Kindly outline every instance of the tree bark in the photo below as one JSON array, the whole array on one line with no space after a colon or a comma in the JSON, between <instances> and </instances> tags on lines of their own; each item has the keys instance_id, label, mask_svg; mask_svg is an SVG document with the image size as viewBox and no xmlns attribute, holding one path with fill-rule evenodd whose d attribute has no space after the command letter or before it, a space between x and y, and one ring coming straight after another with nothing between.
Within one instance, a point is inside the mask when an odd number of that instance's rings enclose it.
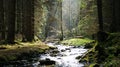
<instances>
[{"instance_id":1,"label":"tree bark","mask_svg":"<svg viewBox=\"0 0 120 67\"><path fill-rule=\"evenodd\" d=\"M23 26L22 24L23 28L23 41L29 41L29 42L33 41L34 37L34 0L24 0L23 5L24 6L23 9Z\"/></svg>"},{"instance_id":2,"label":"tree bark","mask_svg":"<svg viewBox=\"0 0 120 67\"><path fill-rule=\"evenodd\" d=\"M97 4L98 12L98 16L99 28L100 31L103 31L103 21L102 8L102 0L97 0Z\"/></svg>"},{"instance_id":3,"label":"tree bark","mask_svg":"<svg viewBox=\"0 0 120 67\"><path fill-rule=\"evenodd\" d=\"M112 0L112 9L113 11L112 16L112 20L113 20L111 24L110 25L110 32L113 32L111 33L115 32L119 32L120 30L120 25L119 27L120 23L119 24L120 20L120 11L119 13L120 9L120 6L119 8L120 4L120 0Z\"/></svg>"},{"instance_id":4,"label":"tree bark","mask_svg":"<svg viewBox=\"0 0 120 67\"><path fill-rule=\"evenodd\" d=\"M21 33L22 31L22 0L17 0L16 3L16 28L15 26L16 30L16 33Z\"/></svg>"},{"instance_id":5,"label":"tree bark","mask_svg":"<svg viewBox=\"0 0 120 67\"><path fill-rule=\"evenodd\" d=\"M64 36L63 38L64 34L63 33L63 28L62 15L62 1L60 1L60 23L61 27L60 25L61 29L61 35L60 40L63 40Z\"/></svg>"},{"instance_id":6,"label":"tree bark","mask_svg":"<svg viewBox=\"0 0 120 67\"><path fill-rule=\"evenodd\" d=\"M1 38L3 40L5 40L5 29L4 16L4 5L3 0L0 0L0 27L1 25L0 29L1 35L2 33Z\"/></svg>"},{"instance_id":7,"label":"tree bark","mask_svg":"<svg viewBox=\"0 0 120 67\"><path fill-rule=\"evenodd\" d=\"M7 20L6 18L7 22L8 31L7 34L7 42L10 43L14 43L15 36L14 38L15 34L15 6L16 0L9 0L5 1L7 2L6 6L7 4L6 9Z\"/></svg>"}]
</instances>

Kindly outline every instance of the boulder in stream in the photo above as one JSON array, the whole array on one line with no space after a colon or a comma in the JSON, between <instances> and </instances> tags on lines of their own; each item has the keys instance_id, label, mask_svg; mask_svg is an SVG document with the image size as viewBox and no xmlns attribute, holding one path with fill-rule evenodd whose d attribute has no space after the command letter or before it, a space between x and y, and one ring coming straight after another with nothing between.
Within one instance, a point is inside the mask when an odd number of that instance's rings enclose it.
<instances>
[{"instance_id":1,"label":"boulder in stream","mask_svg":"<svg viewBox=\"0 0 120 67\"><path fill-rule=\"evenodd\" d=\"M64 48L63 50L62 48L61 52L65 52Z\"/></svg>"},{"instance_id":2,"label":"boulder in stream","mask_svg":"<svg viewBox=\"0 0 120 67\"><path fill-rule=\"evenodd\" d=\"M55 64L55 61L51 60L48 58L44 59L46 60L42 60L38 61L40 62L40 65L51 65Z\"/></svg>"},{"instance_id":3,"label":"boulder in stream","mask_svg":"<svg viewBox=\"0 0 120 67\"><path fill-rule=\"evenodd\" d=\"M77 56L76 59L79 59L83 56Z\"/></svg>"}]
</instances>

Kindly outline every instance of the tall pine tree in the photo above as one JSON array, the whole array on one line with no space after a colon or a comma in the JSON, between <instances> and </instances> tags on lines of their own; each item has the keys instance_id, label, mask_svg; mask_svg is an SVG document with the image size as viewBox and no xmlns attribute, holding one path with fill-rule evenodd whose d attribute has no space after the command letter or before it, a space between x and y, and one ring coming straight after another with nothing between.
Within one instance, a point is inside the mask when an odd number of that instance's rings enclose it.
<instances>
[{"instance_id":1,"label":"tall pine tree","mask_svg":"<svg viewBox=\"0 0 120 67\"><path fill-rule=\"evenodd\" d=\"M0 0L0 30L1 38L0 39L4 40L5 38L5 30L4 17L4 5L3 0Z\"/></svg>"},{"instance_id":2,"label":"tall pine tree","mask_svg":"<svg viewBox=\"0 0 120 67\"><path fill-rule=\"evenodd\" d=\"M34 0L24 0L23 5L24 6L23 9L23 23L22 27L23 25L23 31L22 29L23 35L23 41L31 41L29 42L33 41L34 37Z\"/></svg>"},{"instance_id":3,"label":"tall pine tree","mask_svg":"<svg viewBox=\"0 0 120 67\"><path fill-rule=\"evenodd\" d=\"M14 38L15 34L15 11L16 13L15 8L16 0L8 0L4 2L8 2L6 4L6 12L7 18L6 16L7 24L7 30L8 28L7 32L8 30L7 35L7 42L10 43L14 43L15 36Z\"/></svg>"}]
</instances>

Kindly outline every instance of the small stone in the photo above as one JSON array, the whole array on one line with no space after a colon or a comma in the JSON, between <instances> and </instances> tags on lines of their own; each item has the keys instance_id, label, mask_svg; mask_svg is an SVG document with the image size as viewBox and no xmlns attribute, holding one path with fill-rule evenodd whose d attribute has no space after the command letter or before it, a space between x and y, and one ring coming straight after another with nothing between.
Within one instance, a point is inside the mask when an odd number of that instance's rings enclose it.
<instances>
[{"instance_id":1,"label":"small stone","mask_svg":"<svg viewBox=\"0 0 120 67\"><path fill-rule=\"evenodd\" d=\"M63 50L62 48L61 52L65 52L64 48Z\"/></svg>"},{"instance_id":2,"label":"small stone","mask_svg":"<svg viewBox=\"0 0 120 67\"><path fill-rule=\"evenodd\" d=\"M51 65L55 64L55 61L51 60L48 58L45 59L47 60L42 60L38 61L40 62L40 65Z\"/></svg>"},{"instance_id":3,"label":"small stone","mask_svg":"<svg viewBox=\"0 0 120 67\"><path fill-rule=\"evenodd\" d=\"M77 56L76 59L80 59L81 57L82 56Z\"/></svg>"},{"instance_id":4,"label":"small stone","mask_svg":"<svg viewBox=\"0 0 120 67\"><path fill-rule=\"evenodd\" d=\"M66 48L66 50L70 50L70 48Z\"/></svg>"}]
</instances>

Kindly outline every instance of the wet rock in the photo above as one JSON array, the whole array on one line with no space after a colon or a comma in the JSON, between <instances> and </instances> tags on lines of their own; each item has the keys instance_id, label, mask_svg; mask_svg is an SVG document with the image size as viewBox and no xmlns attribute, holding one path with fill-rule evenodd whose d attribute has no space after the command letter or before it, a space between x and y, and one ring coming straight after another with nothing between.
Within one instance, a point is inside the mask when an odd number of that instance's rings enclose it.
<instances>
[{"instance_id":1,"label":"wet rock","mask_svg":"<svg viewBox=\"0 0 120 67\"><path fill-rule=\"evenodd\" d=\"M62 58L58 58L56 59L60 59Z\"/></svg>"},{"instance_id":2,"label":"wet rock","mask_svg":"<svg viewBox=\"0 0 120 67\"><path fill-rule=\"evenodd\" d=\"M77 56L76 59L79 59L83 56Z\"/></svg>"},{"instance_id":3,"label":"wet rock","mask_svg":"<svg viewBox=\"0 0 120 67\"><path fill-rule=\"evenodd\" d=\"M86 59L83 59L79 60L79 63L87 63L87 60Z\"/></svg>"},{"instance_id":4,"label":"wet rock","mask_svg":"<svg viewBox=\"0 0 120 67\"><path fill-rule=\"evenodd\" d=\"M50 59L48 58L44 59L50 61Z\"/></svg>"},{"instance_id":5,"label":"wet rock","mask_svg":"<svg viewBox=\"0 0 120 67\"><path fill-rule=\"evenodd\" d=\"M47 54L51 51L49 50L47 50L46 49L45 54Z\"/></svg>"},{"instance_id":6,"label":"wet rock","mask_svg":"<svg viewBox=\"0 0 120 67\"><path fill-rule=\"evenodd\" d=\"M66 50L70 50L70 48L66 48Z\"/></svg>"},{"instance_id":7,"label":"wet rock","mask_svg":"<svg viewBox=\"0 0 120 67\"><path fill-rule=\"evenodd\" d=\"M42 60L38 61L40 62L40 65L51 65L55 64L55 61L51 60L48 58L44 59L46 60Z\"/></svg>"},{"instance_id":8,"label":"wet rock","mask_svg":"<svg viewBox=\"0 0 120 67\"><path fill-rule=\"evenodd\" d=\"M86 45L85 43L85 48L92 48L94 46L92 44L88 43Z\"/></svg>"},{"instance_id":9,"label":"wet rock","mask_svg":"<svg viewBox=\"0 0 120 67\"><path fill-rule=\"evenodd\" d=\"M49 47L49 49L54 50L52 49L57 49L57 47Z\"/></svg>"},{"instance_id":10,"label":"wet rock","mask_svg":"<svg viewBox=\"0 0 120 67\"><path fill-rule=\"evenodd\" d=\"M39 61L39 58L32 58L32 60L31 58L32 62L36 62Z\"/></svg>"},{"instance_id":11,"label":"wet rock","mask_svg":"<svg viewBox=\"0 0 120 67\"><path fill-rule=\"evenodd\" d=\"M81 48L81 46L73 46L73 48Z\"/></svg>"},{"instance_id":12,"label":"wet rock","mask_svg":"<svg viewBox=\"0 0 120 67\"><path fill-rule=\"evenodd\" d=\"M61 54L57 54L57 56L63 57L65 55Z\"/></svg>"},{"instance_id":13,"label":"wet rock","mask_svg":"<svg viewBox=\"0 0 120 67\"><path fill-rule=\"evenodd\" d=\"M73 48L78 48L78 46L73 46Z\"/></svg>"},{"instance_id":14,"label":"wet rock","mask_svg":"<svg viewBox=\"0 0 120 67\"><path fill-rule=\"evenodd\" d=\"M63 50L62 48L61 52L65 52L64 48Z\"/></svg>"},{"instance_id":15,"label":"wet rock","mask_svg":"<svg viewBox=\"0 0 120 67\"><path fill-rule=\"evenodd\" d=\"M61 57L66 56L70 56L70 54L68 55L65 53L63 53L62 52Z\"/></svg>"},{"instance_id":16,"label":"wet rock","mask_svg":"<svg viewBox=\"0 0 120 67\"><path fill-rule=\"evenodd\" d=\"M50 56L55 57L57 56L57 54L51 53Z\"/></svg>"},{"instance_id":17,"label":"wet rock","mask_svg":"<svg viewBox=\"0 0 120 67\"><path fill-rule=\"evenodd\" d=\"M58 49L53 49L55 50L51 50L51 53L59 53Z\"/></svg>"}]
</instances>

